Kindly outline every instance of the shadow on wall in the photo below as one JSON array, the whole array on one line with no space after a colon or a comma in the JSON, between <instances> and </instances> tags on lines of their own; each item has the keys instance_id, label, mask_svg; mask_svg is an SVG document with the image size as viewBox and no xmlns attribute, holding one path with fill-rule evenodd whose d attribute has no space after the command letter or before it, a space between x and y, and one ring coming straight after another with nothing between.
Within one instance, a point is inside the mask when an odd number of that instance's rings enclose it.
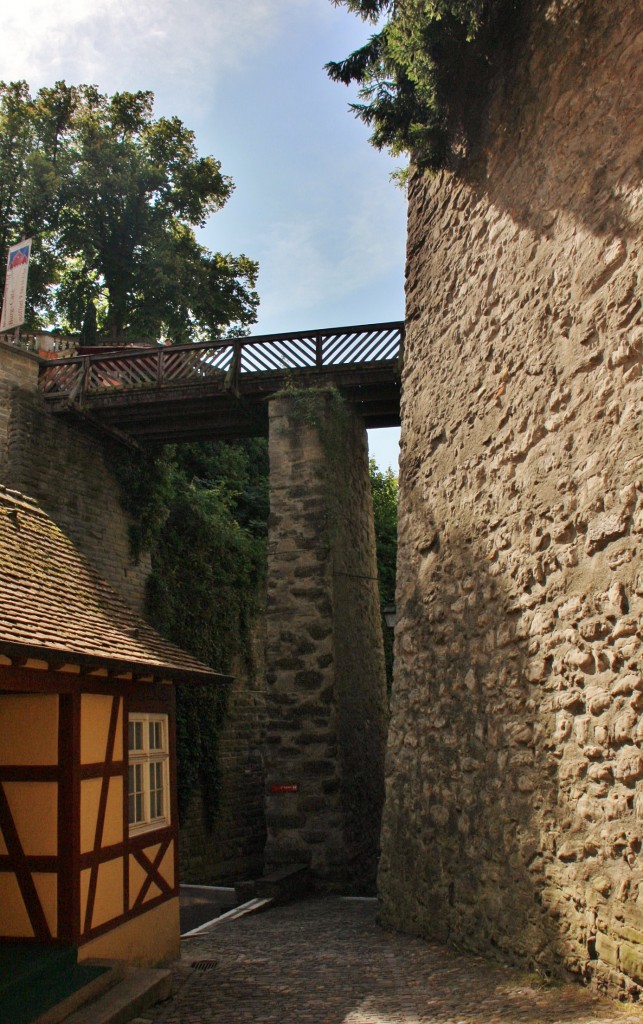
<instances>
[{"instance_id":1,"label":"shadow on wall","mask_svg":"<svg viewBox=\"0 0 643 1024\"><path fill-rule=\"evenodd\" d=\"M519 633L521 609L504 589L476 538L427 530L430 544L418 553L417 587L404 603L404 616L397 629L396 710L389 741L389 763L396 765L387 787L386 834L404 836L404 842L385 841L379 879L384 901L383 922L465 949L494 948L509 960L522 957L551 969L559 935L556 919L542 903L548 864L554 857L553 821L548 818L557 801L558 760L538 742L541 733L550 731L535 695L541 684L527 681L528 638ZM421 784L397 786L401 777L419 777ZM413 732L398 726L410 718L415 722ZM421 673L425 681L422 693L416 682ZM418 825L409 833L409 818Z\"/></svg>"},{"instance_id":2,"label":"shadow on wall","mask_svg":"<svg viewBox=\"0 0 643 1024\"><path fill-rule=\"evenodd\" d=\"M534 4L531 25L523 25L513 46L507 46L504 66L499 69L492 104L483 110L475 103L477 123L470 131L478 141L460 172L474 184L479 180L492 203L519 225L541 236L550 234L558 217L572 221L594 236L638 239L640 230L633 201L641 181L640 96L643 89L643 52L639 9L628 0L616 0L608 5L596 2L578 3Z\"/></svg>"},{"instance_id":3,"label":"shadow on wall","mask_svg":"<svg viewBox=\"0 0 643 1024\"><path fill-rule=\"evenodd\" d=\"M636 159L630 90L642 72L633 57L640 14L622 0L609 10L597 0L567 5L559 23L541 23L528 42L530 63L517 67L510 94L495 99L483 163L430 181L415 174L410 187L406 353L403 385L396 658L380 878L385 920L400 928L550 968L563 965L620 995L641 998L643 936L640 827L643 805L641 634L643 575L640 570L643 489L640 482L641 360L640 250L633 237Z\"/></svg>"}]
</instances>

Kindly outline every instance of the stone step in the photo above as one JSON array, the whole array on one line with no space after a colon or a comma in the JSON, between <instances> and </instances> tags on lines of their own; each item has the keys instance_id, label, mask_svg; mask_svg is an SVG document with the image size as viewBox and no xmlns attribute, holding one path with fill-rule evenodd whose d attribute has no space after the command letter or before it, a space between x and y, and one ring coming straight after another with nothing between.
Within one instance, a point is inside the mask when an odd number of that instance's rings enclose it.
<instances>
[{"instance_id":1,"label":"stone step","mask_svg":"<svg viewBox=\"0 0 643 1024\"><path fill-rule=\"evenodd\" d=\"M98 998L65 1018L63 1024L125 1024L156 1003L170 997L172 989L172 976L170 971L165 969L136 969L126 968L125 974L121 981Z\"/></svg>"},{"instance_id":2,"label":"stone step","mask_svg":"<svg viewBox=\"0 0 643 1024\"><path fill-rule=\"evenodd\" d=\"M37 944L20 946L10 942L2 945L0 952L0 1022L10 1024L56 1024L73 1009L118 980L121 975L115 975L112 962L100 961L77 963L77 949L73 947L61 947Z\"/></svg>"},{"instance_id":3,"label":"stone step","mask_svg":"<svg viewBox=\"0 0 643 1024\"><path fill-rule=\"evenodd\" d=\"M279 903L287 902L305 895L312 888L312 882L309 865L304 864L292 864L271 873L255 881L255 892L258 897L268 897Z\"/></svg>"},{"instance_id":4,"label":"stone step","mask_svg":"<svg viewBox=\"0 0 643 1024\"><path fill-rule=\"evenodd\" d=\"M85 967L102 967L103 971L67 997L62 999L34 1019L33 1024L59 1024L67 1019L81 1007L91 1003L120 982L124 976L125 968L123 964L112 961L89 960L85 962Z\"/></svg>"}]
</instances>

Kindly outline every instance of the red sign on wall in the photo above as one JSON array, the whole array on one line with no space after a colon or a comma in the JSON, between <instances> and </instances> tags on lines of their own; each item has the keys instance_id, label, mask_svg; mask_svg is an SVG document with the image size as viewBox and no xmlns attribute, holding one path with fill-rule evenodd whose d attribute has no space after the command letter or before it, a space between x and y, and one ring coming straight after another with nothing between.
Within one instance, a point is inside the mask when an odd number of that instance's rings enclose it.
<instances>
[{"instance_id":1,"label":"red sign on wall","mask_svg":"<svg viewBox=\"0 0 643 1024\"><path fill-rule=\"evenodd\" d=\"M298 784L292 783L283 783L279 784L275 784L271 785L270 789L272 794L281 793L296 793L300 790Z\"/></svg>"}]
</instances>

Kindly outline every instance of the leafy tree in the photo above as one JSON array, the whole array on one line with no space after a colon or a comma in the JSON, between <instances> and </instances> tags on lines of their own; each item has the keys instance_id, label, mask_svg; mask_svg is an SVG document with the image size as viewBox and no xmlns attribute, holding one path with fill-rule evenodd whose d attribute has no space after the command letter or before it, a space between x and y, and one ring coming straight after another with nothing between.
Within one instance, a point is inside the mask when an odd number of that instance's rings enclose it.
<instances>
[{"instance_id":1,"label":"leafy tree","mask_svg":"<svg viewBox=\"0 0 643 1024\"><path fill-rule=\"evenodd\" d=\"M23 238L33 237L27 301L27 316L32 326L40 326L51 312L52 305L48 287L55 278L59 259L53 243L53 230L59 212L61 183L66 167L64 148L68 130L73 91L60 82L52 89L44 89L32 100L26 82L0 83L0 287L4 288L5 260L8 247Z\"/></svg>"},{"instance_id":2,"label":"leafy tree","mask_svg":"<svg viewBox=\"0 0 643 1024\"><path fill-rule=\"evenodd\" d=\"M137 523L134 539L134 550L148 549L152 557L152 572L148 583L147 617L161 633L219 671L233 671L240 658L248 657L250 629L259 603L264 570L268 512L268 468L267 445L263 438L233 444L201 443L166 447L160 457L119 453L116 468L127 498L127 507ZM217 750L219 734L224 717L226 692L219 687L179 687L177 721L180 814L184 813L194 787L199 784L211 824L216 811L219 781Z\"/></svg>"},{"instance_id":3,"label":"leafy tree","mask_svg":"<svg viewBox=\"0 0 643 1024\"><path fill-rule=\"evenodd\" d=\"M372 458L369 463L374 516L380 600L381 609L395 602L397 547L398 490L398 480L390 467L383 473ZM392 679L393 651L392 635L382 616L382 621L388 685L390 690Z\"/></svg>"},{"instance_id":4,"label":"leafy tree","mask_svg":"<svg viewBox=\"0 0 643 1024\"><path fill-rule=\"evenodd\" d=\"M154 119L152 92L102 94L93 86L68 87L63 81L30 97L27 83L0 84L0 171L5 186L0 185L2 241L6 244L28 234L35 235L36 274L30 274L30 318L33 326L55 314L67 330L82 330L88 341L99 331L118 337L170 337L175 343L220 336L231 324L237 332L254 320L258 299L255 290L257 265L246 257L213 253L198 242L195 232L228 200L234 186L213 156L198 157L194 135L177 117Z\"/></svg>"},{"instance_id":5,"label":"leafy tree","mask_svg":"<svg viewBox=\"0 0 643 1024\"><path fill-rule=\"evenodd\" d=\"M522 0L331 0L337 6L342 5L378 29L363 46L343 60L325 65L331 79L346 84L356 82L360 87L360 99L365 102L350 105L357 116L373 129L371 141L378 148L387 147L395 154L409 152L416 163L434 169L446 165L450 152L450 142L462 128L471 107L475 104L499 35L512 9L520 6Z\"/></svg>"}]
</instances>

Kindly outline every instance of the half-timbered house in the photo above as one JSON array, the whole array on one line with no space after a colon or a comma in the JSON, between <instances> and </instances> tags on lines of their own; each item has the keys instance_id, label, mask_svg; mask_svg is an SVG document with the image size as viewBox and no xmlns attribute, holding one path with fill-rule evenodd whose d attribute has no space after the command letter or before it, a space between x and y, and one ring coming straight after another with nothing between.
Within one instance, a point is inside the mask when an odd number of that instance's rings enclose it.
<instances>
[{"instance_id":1,"label":"half-timbered house","mask_svg":"<svg viewBox=\"0 0 643 1024\"><path fill-rule=\"evenodd\" d=\"M108 957L143 963L162 962L178 953L179 927L174 683L221 685L228 680L160 637L109 588L50 518L30 499L0 487L0 940L77 945L79 958Z\"/></svg>"}]
</instances>

